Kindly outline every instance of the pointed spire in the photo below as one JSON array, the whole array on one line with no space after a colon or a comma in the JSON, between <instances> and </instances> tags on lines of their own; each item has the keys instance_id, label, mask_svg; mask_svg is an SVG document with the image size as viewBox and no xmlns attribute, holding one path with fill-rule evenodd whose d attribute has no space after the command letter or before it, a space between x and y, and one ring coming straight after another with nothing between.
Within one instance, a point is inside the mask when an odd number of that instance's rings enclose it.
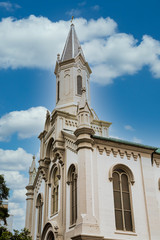
<instances>
[{"instance_id":1,"label":"pointed spire","mask_svg":"<svg viewBox=\"0 0 160 240\"><path fill-rule=\"evenodd\" d=\"M30 173L33 173L34 169L36 170L35 156L34 154L33 157L31 158L33 158L31 166L29 170Z\"/></svg>"},{"instance_id":2,"label":"pointed spire","mask_svg":"<svg viewBox=\"0 0 160 240\"><path fill-rule=\"evenodd\" d=\"M76 57L80 52L83 57L84 57L84 55L82 51L82 49L77 36L75 29L73 22L70 27L70 29L65 45L64 49L62 54L61 61L65 61Z\"/></svg>"},{"instance_id":3,"label":"pointed spire","mask_svg":"<svg viewBox=\"0 0 160 240\"><path fill-rule=\"evenodd\" d=\"M89 106L87 100L86 92L86 88L84 88L86 87L82 88L82 94L80 102L78 108L78 128L86 127L90 127L91 117L92 114Z\"/></svg>"},{"instance_id":4,"label":"pointed spire","mask_svg":"<svg viewBox=\"0 0 160 240\"><path fill-rule=\"evenodd\" d=\"M33 157L31 158L33 158L31 166L29 169L29 185L32 185L34 181L36 174L36 168L35 155L33 155Z\"/></svg>"},{"instance_id":5,"label":"pointed spire","mask_svg":"<svg viewBox=\"0 0 160 240\"><path fill-rule=\"evenodd\" d=\"M84 87L83 86L82 91L81 100L80 101L79 108L84 108L87 102L86 92L86 88Z\"/></svg>"}]
</instances>

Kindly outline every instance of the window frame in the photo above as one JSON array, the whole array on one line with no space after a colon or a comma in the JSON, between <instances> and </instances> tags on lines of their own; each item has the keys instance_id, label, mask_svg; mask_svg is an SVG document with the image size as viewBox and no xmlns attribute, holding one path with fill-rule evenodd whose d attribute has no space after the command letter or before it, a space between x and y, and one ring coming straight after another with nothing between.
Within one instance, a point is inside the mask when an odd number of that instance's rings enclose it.
<instances>
[{"instance_id":1,"label":"window frame","mask_svg":"<svg viewBox=\"0 0 160 240\"><path fill-rule=\"evenodd\" d=\"M37 237L40 237L41 236L42 224L42 212L43 202L43 198L42 193L39 193L37 197L36 203L37 213Z\"/></svg>"},{"instance_id":2,"label":"window frame","mask_svg":"<svg viewBox=\"0 0 160 240\"><path fill-rule=\"evenodd\" d=\"M52 172L51 181L52 181L51 184L51 215L54 215L58 213L59 207L59 180L60 178L58 166L55 166Z\"/></svg>"},{"instance_id":3,"label":"window frame","mask_svg":"<svg viewBox=\"0 0 160 240\"><path fill-rule=\"evenodd\" d=\"M77 95L81 96L82 94L82 90L83 84L82 77L83 76L79 75L77 77L77 82L76 87L77 85L77 92L76 90ZM79 86L80 84L81 86ZM81 87L81 89L79 88Z\"/></svg>"},{"instance_id":4,"label":"window frame","mask_svg":"<svg viewBox=\"0 0 160 240\"><path fill-rule=\"evenodd\" d=\"M69 167L68 174L68 179L67 184L69 185L70 189L69 188L70 200L70 228L76 225L78 209L77 200L77 169L75 165L73 164Z\"/></svg>"},{"instance_id":5,"label":"window frame","mask_svg":"<svg viewBox=\"0 0 160 240\"><path fill-rule=\"evenodd\" d=\"M109 171L109 180L112 181L114 180L114 173L119 172L116 170L120 170L121 171L121 175L126 175L128 179L128 184L130 207L131 221L132 227L131 225L132 230L127 230L126 228L126 224L123 223L125 223L124 216L124 208L123 211L123 221L122 223L123 229L119 229L117 228L116 219L116 215L115 210L116 212L115 202L114 189L114 185L113 188L113 194L114 206L115 224L116 232L129 233L135 233L135 228L134 219L133 208L132 193L132 189L131 189L133 184L135 183L134 176L132 172L128 166L121 164L116 164L111 167ZM122 192L121 193L121 200L123 199ZM122 185L121 188L122 190Z\"/></svg>"}]
</instances>

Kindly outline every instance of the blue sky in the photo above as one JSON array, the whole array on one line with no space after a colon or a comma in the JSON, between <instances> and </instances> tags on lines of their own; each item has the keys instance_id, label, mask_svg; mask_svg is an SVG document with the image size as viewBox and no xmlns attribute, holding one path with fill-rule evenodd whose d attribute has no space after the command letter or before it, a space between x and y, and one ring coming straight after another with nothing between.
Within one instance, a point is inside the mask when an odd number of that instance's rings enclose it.
<instances>
[{"instance_id":1,"label":"blue sky","mask_svg":"<svg viewBox=\"0 0 160 240\"><path fill-rule=\"evenodd\" d=\"M8 185L11 189L9 203L10 211L14 216L14 228L22 228L24 224L25 186L28 182L28 168L35 153L38 161L39 151L39 141L37 137L43 129L44 120L47 108L51 111L55 108L55 84L54 67L57 53L61 54L63 49L68 32L72 15L75 17L74 23L84 54L92 69L91 84L91 103L99 118L113 123L110 130L110 136L154 146L160 146L160 113L159 109L160 97L159 93L160 85L160 34L159 30L160 16L159 12L160 4L158 0L134 1L121 0L63 1L29 1L0 1L0 102L0 163L1 167L0 172L4 174Z\"/></svg>"}]
</instances>

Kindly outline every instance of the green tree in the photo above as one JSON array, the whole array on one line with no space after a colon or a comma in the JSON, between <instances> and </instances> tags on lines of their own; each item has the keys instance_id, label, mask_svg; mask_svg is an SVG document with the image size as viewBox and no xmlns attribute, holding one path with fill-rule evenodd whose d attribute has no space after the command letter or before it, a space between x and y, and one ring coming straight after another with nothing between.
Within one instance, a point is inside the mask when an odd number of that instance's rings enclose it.
<instances>
[{"instance_id":1,"label":"green tree","mask_svg":"<svg viewBox=\"0 0 160 240\"><path fill-rule=\"evenodd\" d=\"M9 232L8 230L3 227L0 227L0 240L32 240L31 235L30 237L30 232L26 229L25 228L20 231L22 232L17 231L19 230L14 230L14 233Z\"/></svg>"},{"instance_id":2,"label":"green tree","mask_svg":"<svg viewBox=\"0 0 160 240\"><path fill-rule=\"evenodd\" d=\"M6 185L3 175L0 175L0 220L4 220L3 221L6 226L6 218L9 217L8 210L8 208L5 208L3 205L3 200L7 200L9 195L9 189Z\"/></svg>"}]
</instances>

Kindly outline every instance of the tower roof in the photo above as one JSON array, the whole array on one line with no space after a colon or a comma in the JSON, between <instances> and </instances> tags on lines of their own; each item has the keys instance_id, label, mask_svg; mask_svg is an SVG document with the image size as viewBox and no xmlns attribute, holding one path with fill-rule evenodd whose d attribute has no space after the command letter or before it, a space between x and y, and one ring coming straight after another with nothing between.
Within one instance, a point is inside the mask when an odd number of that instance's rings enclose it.
<instances>
[{"instance_id":1,"label":"tower roof","mask_svg":"<svg viewBox=\"0 0 160 240\"><path fill-rule=\"evenodd\" d=\"M82 51L81 46L78 39L75 29L73 22L70 27L70 29L65 45L64 49L62 54L61 61L64 61L75 58L80 52L83 57L84 57L84 55Z\"/></svg>"}]
</instances>

